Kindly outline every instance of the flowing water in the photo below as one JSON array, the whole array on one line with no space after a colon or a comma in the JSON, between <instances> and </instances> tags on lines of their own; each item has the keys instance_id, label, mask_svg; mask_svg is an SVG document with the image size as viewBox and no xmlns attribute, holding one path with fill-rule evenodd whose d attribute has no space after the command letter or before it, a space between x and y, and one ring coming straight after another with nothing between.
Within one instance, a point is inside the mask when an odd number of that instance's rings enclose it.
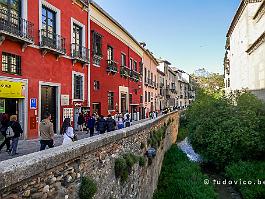
<instances>
[{"instance_id":1,"label":"flowing water","mask_svg":"<svg viewBox=\"0 0 265 199\"><path fill-rule=\"evenodd\" d=\"M222 175L213 169L212 168L210 165L206 164L203 163L203 160L201 156L194 151L192 145L189 143L188 138L185 138L184 140L178 143L177 144L180 149L185 153L190 161L200 163L202 168L202 171L207 175L208 175L210 181L217 180L215 181L222 182L215 185L217 193L218 193L218 199L240 199L242 198L240 194L237 192L233 186L221 183L226 179L222 176Z\"/></svg>"}]
</instances>

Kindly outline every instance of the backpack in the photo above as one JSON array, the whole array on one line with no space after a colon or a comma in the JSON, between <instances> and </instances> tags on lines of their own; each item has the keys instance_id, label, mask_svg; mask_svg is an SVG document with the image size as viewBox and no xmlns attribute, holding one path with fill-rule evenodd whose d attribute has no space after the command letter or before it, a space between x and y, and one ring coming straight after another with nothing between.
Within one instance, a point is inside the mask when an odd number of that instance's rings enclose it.
<instances>
[{"instance_id":1,"label":"backpack","mask_svg":"<svg viewBox=\"0 0 265 199\"><path fill-rule=\"evenodd\" d=\"M12 128L12 124L10 127L9 125L6 131L6 138L12 138L15 134Z\"/></svg>"}]
</instances>

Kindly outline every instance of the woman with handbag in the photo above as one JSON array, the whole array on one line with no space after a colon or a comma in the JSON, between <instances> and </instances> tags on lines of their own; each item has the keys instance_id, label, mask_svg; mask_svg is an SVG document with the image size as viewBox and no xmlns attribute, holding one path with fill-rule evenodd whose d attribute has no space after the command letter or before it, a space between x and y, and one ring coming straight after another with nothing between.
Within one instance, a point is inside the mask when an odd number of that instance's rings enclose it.
<instances>
[{"instance_id":1,"label":"woman with handbag","mask_svg":"<svg viewBox=\"0 0 265 199\"><path fill-rule=\"evenodd\" d=\"M70 118L65 118L65 119L62 125L61 133L63 136L63 143L62 143L63 145L71 143L75 141L76 139L76 135L74 134L73 127L71 127L71 125Z\"/></svg>"}]
</instances>

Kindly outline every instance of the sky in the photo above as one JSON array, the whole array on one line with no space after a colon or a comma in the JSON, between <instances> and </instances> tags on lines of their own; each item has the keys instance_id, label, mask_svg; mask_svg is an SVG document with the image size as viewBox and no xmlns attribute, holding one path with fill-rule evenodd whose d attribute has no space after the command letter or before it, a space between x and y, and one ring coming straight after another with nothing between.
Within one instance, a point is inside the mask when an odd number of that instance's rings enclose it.
<instances>
[{"instance_id":1,"label":"sky","mask_svg":"<svg viewBox=\"0 0 265 199\"><path fill-rule=\"evenodd\" d=\"M211 72L223 73L223 60L225 52L224 48L226 39L226 34L233 18L240 3L240 0L94 0L140 42L144 42L148 45L146 47L158 58L162 58L168 60L172 65L181 69L188 73L192 73L199 68L204 68Z\"/></svg>"}]
</instances>

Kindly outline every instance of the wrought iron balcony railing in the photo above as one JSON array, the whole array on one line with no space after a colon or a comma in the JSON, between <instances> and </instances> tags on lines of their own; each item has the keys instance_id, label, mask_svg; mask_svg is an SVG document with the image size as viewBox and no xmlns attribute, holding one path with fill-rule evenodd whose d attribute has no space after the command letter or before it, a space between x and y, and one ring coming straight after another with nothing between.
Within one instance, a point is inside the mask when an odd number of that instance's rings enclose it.
<instances>
[{"instance_id":1,"label":"wrought iron balcony railing","mask_svg":"<svg viewBox=\"0 0 265 199\"><path fill-rule=\"evenodd\" d=\"M107 60L107 72L116 73L118 72L117 63L113 60Z\"/></svg>"},{"instance_id":2,"label":"wrought iron balcony railing","mask_svg":"<svg viewBox=\"0 0 265 199\"><path fill-rule=\"evenodd\" d=\"M50 32L44 29L43 28L40 32L41 35L40 48L43 49L52 51L57 54L64 54L66 53L65 44L65 38L64 38L60 35L56 34L52 32Z\"/></svg>"},{"instance_id":3,"label":"wrought iron balcony railing","mask_svg":"<svg viewBox=\"0 0 265 199\"><path fill-rule=\"evenodd\" d=\"M131 70L130 74L130 78L137 82L140 80L140 75L137 71Z\"/></svg>"},{"instance_id":4,"label":"wrought iron balcony railing","mask_svg":"<svg viewBox=\"0 0 265 199\"><path fill-rule=\"evenodd\" d=\"M76 60L81 62L82 63L89 63L89 49L85 47L78 44L73 43L71 46L71 54L72 58Z\"/></svg>"},{"instance_id":5,"label":"wrought iron balcony railing","mask_svg":"<svg viewBox=\"0 0 265 199\"><path fill-rule=\"evenodd\" d=\"M126 78L130 77L130 69L125 66L121 66L120 71L121 76Z\"/></svg>"},{"instance_id":6,"label":"wrought iron balcony railing","mask_svg":"<svg viewBox=\"0 0 265 199\"><path fill-rule=\"evenodd\" d=\"M3 35L9 36L17 40L18 40L29 43L34 43L34 37L33 39L34 31L34 24L24 19L13 14L12 14L7 10L0 9L0 33Z\"/></svg>"}]
</instances>

